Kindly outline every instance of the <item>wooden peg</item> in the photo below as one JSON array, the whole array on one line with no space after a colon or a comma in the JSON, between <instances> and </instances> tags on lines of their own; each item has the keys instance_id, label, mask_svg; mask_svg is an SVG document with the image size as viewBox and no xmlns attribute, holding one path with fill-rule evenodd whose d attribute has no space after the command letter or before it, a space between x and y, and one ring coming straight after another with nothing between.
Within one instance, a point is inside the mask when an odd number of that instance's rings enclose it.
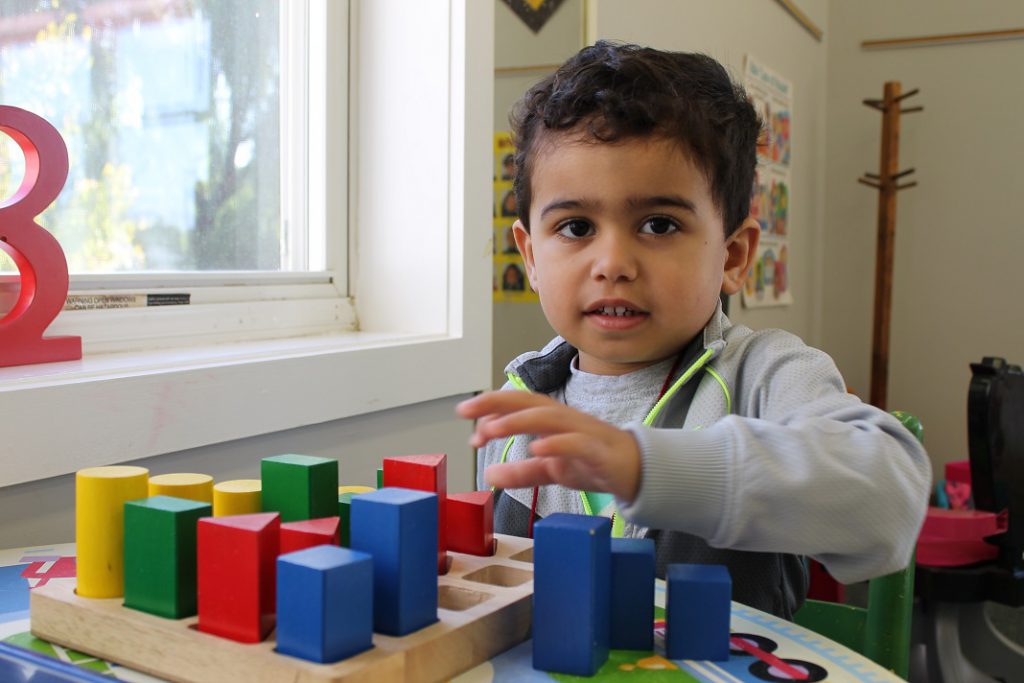
<instances>
[{"instance_id":1,"label":"wooden peg","mask_svg":"<svg viewBox=\"0 0 1024 683\"><path fill-rule=\"evenodd\" d=\"M212 503L213 493L213 479L210 475L197 473L174 473L154 476L149 479L148 489L150 497L161 495L191 500L206 503Z\"/></svg>"},{"instance_id":2,"label":"wooden peg","mask_svg":"<svg viewBox=\"0 0 1024 683\"><path fill-rule=\"evenodd\" d=\"M148 469L142 467L128 466L109 466L82 469L76 473L76 495L77 595L92 598L110 598L122 596L124 591L124 504L129 501L147 498Z\"/></svg>"}]
</instances>

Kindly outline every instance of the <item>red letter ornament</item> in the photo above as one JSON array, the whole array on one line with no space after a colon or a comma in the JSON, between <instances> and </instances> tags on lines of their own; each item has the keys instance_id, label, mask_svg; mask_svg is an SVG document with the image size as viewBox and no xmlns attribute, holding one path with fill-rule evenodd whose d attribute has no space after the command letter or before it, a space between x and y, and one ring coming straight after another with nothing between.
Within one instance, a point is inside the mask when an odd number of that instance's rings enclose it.
<instances>
[{"instance_id":1,"label":"red letter ornament","mask_svg":"<svg viewBox=\"0 0 1024 683\"><path fill-rule=\"evenodd\" d=\"M68 175L67 149L58 131L40 116L16 107L0 105L0 130L12 138L22 150L25 160L24 179L15 194L0 205L0 247L12 258L20 273L20 294L12 309L0 319L0 367L77 359L82 357L81 338L72 336L43 337L43 333L63 308L67 296L69 280L66 260L61 246L50 233L35 222L35 218L56 199Z\"/></svg>"}]
</instances>

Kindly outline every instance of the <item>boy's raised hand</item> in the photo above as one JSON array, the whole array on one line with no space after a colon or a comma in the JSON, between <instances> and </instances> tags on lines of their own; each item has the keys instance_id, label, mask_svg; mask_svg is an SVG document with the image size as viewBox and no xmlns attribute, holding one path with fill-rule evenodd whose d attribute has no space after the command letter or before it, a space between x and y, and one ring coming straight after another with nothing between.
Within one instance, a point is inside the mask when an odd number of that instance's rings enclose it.
<instances>
[{"instance_id":1,"label":"boy's raised hand","mask_svg":"<svg viewBox=\"0 0 1024 683\"><path fill-rule=\"evenodd\" d=\"M610 492L623 501L632 502L638 493L641 476L641 455L636 441L631 433L540 394L518 391L495 391L485 393L460 403L455 410L460 417L478 420L469 444L477 449L491 440L529 433L538 437L529 444L530 460L491 465L484 474L486 484L502 488L522 488L555 483L578 490Z\"/></svg>"}]
</instances>

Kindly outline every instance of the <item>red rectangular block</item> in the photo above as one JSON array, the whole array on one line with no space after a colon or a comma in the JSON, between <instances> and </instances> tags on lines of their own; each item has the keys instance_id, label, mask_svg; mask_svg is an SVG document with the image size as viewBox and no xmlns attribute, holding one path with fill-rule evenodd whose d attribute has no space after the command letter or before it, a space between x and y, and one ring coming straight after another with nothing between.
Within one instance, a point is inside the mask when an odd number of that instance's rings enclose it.
<instances>
[{"instance_id":1,"label":"red rectangular block","mask_svg":"<svg viewBox=\"0 0 1024 683\"><path fill-rule=\"evenodd\" d=\"M197 526L198 600L199 630L241 642L253 643L262 641L273 630L275 622L276 559L279 547L280 518L277 512L200 519Z\"/></svg>"},{"instance_id":2,"label":"red rectangular block","mask_svg":"<svg viewBox=\"0 0 1024 683\"><path fill-rule=\"evenodd\" d=\"M480 556L488 556L493 554L495 550L493 524L493 495L490 490L449 494L447 501L447 542L449 550Z\"/></svg>"},{"instance_id":3,"label":"red rectangular block","mask_svg":"<svg viewBox=\"0 0 1024 683\"><path fill-rule=\"evenodd\" d=\"M447 572L446 511L447 490L446 453L389 457L383 460L383 487L398 487L438 494L438 571L440 575Z\"/></svg>"},{"instance_id":4,"label":"red rectangular block","mask_svg":"<svg viewBox=\"0 0 1024 683\"><path fill-rule=\"evenodd\" d=\"M340 545L340 516L321 518L284 523L280 525L279 554L284 554L321 545Z\"/></svg>"}]
</instances>

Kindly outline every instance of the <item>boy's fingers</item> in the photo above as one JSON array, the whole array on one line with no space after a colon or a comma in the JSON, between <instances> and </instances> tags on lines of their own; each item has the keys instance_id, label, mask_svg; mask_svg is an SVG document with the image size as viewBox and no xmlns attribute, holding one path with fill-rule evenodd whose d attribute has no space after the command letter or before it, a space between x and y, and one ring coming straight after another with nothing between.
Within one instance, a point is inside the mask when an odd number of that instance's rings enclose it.
<instances>
[{"instance_id":1,"label":"boy's fingers","mask_svg":"<svg viewBox=\"0 0 1024 683\"><path fill-rule=\"evenodd\" d=\"M482 435L481 429L486 427L488 423L498 417L494 415L486 415L476 420L476 424L470 438L469 442L472 447L477 448L481 447L489 441L490 439Z\"/></svg>"},{"instance_id":2,"label":"boy's fingers","mask_svg":"<svg viewBox=\"0 0 1024 683\"><path fill-rule=\"evenodd\" d=\"M522 434L546 435L584 428L575 415L559 407L553 408L548 406L528 408L512 413L495 417L482 424L478 423L476 431L480 435L490 439Z\"/></svg>"},{"instance_id":3,"label":"boy's fingers","mask_svg":"<svg viewBox=\"0 0 1024 683\"><path fill-rule=\"evenodd\" d=\"M590 436L579 432L553 434L533 441L529 445L528 450L531 455L537 458L564 458L583 461L589 461L595 458L603 447L601 443Z\"/></svg>"},{"instance_id":4,"label":"boy's fingers","mask_svg":"<svg viewBox=\"0 0 1024 683\"><path fill-rule=\"evenodd\" d=\"M547 460L541 459L529 459L521 462L490 465L485 472L485 484L501 489L512 488L523 488L556 483Z\"/></svg>"},{"instance_id":5,"label":"boy's fingers","mask_svg":"<svg viewBox=\"0 0 1024 683\"><path fill-rule=\"evenodd\" d=\"M461 402L456 407L456 413L463 418L474 419L491 414L505 414L521 410L530 407L554 404L558 405L554 400L546 396L530 392L516 391L494 391L484 393Z\"/></svg>"}]
</instances>

